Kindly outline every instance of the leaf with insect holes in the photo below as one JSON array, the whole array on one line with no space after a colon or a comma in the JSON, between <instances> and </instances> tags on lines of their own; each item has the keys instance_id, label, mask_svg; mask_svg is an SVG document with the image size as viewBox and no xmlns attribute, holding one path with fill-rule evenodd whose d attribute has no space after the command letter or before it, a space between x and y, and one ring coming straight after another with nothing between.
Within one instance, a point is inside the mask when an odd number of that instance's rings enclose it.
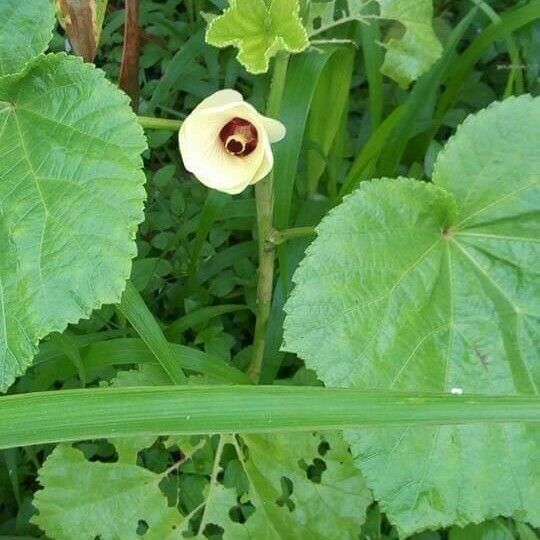
<instances>
[{"instance_id":1,"label":"leaf with insect holes","mask_svg":"<svg viewBox=\"0 0 540 540\"><path fill-rule=\"evenodd\" d=\"M28 61L45 51L51 38L55 22L55 15L52 2L45 0L1 0L0 5L0 76L17 72L23 68Z\"/></svg>"},{"instance_id":2,"label":"leaf with insect holes","mask_svg":"<svg viewBox=\"0 0 540 540\"><path fill-rule=\"evenodd\" d=\"M132 259L136 254L135 236L138 224L142 221L145 195L141 153L146 147L144 135L129 105L127 97L104 78L104 73L74 57L59 54L39 57L28 65L23 72L0 79L0 143L0 308L0 391L5 390L31 363L39 339L54 331L63 331L67 325L90 315L93 309L119 300L130 272Z\"/></svg>"},{"instance_id":3,"label":"leaf with insect holes","mask_svg":"<svg viewBox=\"0 0 540 540\"><path fill-rule=\"evenodd\" d=\"M295 276L296 288L286 306L285 337L286 349L297 353L326 385L433 392L500 394L537 394L540 386L539 282L537 269L540 231L539 149L540 99L523 96L495 104L466 120L439 155L434 168L433 185L409 179L383 179L365 183L327 216L318 228L318 234ZM345 433L357 462L386 513L404 536L426 528L477 522L501 514L540 525L540 461L530 459L540 444L540 426L530 424L482 425L350 430Z\"/></svg>"},{"instance_id":4,"label":"leaf with insect holes","mask_svg":"<svg viewBox=\"0 0 540 540\"><path fill-rule=\"evenodd\" d=\"M116 463L91 462L86 460L82 452L68 445L59 445L47 459L39 473L38 479L43 488L36 493L33 503L39 513L31 519L50 537L59 540L94 540L97 536L102 540L109 540L139 538L138 530L142 526L146 531L144 538L148 540L182 540L181 529L184 520L176 508L168 506L166 498L158 486L164 477L120 458Z\"/></svg>"},{"instance_id":5,"label":"leaf with insect holes","mask_svg":"<svg viewBox=\"0 0 540 540\"><path fill-rule=\"evenodd\" d=\"M209 22L206 34L206 41L211 45L219 47L235 46L239 51L237 57L239 62L251 73L265 73L268 69L270 59L280 51L296 53L305 49L309 43L306 31L299 17L299 0L270 0L266 2L262 0L230 0L230 7L224 11L222 15L214 18Z\"/></svg>"},{"instance_id":6,"label":"leaf with insect holes","mask_svg":"<svg viewBox=\"0 0 540 540\"><path fill-rule=\"evenodd\" d=\"M239 538L291 539L344 540L358 538L367 506L371 503L371 495L360 472L354 467L353 460L340 434L296 433L295 434L241 435L246 451L238 445L242 470L249 483L248 491L240 496L243 503L249 501L254 509L243 524L231 520L231 509L239 505L234 491L218 483L210 489L206 515L207 521L225 529L224 538L232 540Z\"/></svg>"}]
</instances>

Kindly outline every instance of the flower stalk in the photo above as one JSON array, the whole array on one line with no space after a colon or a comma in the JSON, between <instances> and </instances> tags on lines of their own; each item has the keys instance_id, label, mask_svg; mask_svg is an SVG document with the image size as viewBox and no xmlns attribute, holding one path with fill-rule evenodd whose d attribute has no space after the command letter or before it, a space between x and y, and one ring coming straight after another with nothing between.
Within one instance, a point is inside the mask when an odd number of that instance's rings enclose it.
<instances>
[{"instance_id":1,"label":"flower stalk","mask_svg":"<svg viewBox=\"0 0 540 540\"><path fill-rule=\"evenodd\" d=\"M145 129L152 129L174 131L178 131L182 125L182 121L178 120L143 116L137 116L138 123Z\"/></svg>"},{"instance_id":2,"label":"flower stalk","mask_svg":"<svg viewBox=\"0 0 540 540\"><path fill-rule=\"evenodd\" d=\"M259 269L257 293L257 313L252 357L248 370L248 375L254 382L258 382L263 364L266 332L270 315L273 285L275 253L270 238L273 231L272 223L273 217L273 170L265 179L255 185L255 191L257 214L258 242L259 252ZM280 109L286 78L289 55L285 53L276 55L267 106L267 115L274 118L279 116Z\"/></svg>"}]
</instances>

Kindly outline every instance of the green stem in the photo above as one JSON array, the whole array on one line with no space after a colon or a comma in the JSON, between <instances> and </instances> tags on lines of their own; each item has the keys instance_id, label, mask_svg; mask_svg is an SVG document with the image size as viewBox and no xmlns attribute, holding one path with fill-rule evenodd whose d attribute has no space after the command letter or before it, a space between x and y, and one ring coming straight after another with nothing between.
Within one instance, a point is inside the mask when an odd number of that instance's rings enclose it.
<instances>
[{"instance_id":1,"label":"green stem","mask_svg":"<svg viewBox=\"0 0 540 540\"><path fill-rule=\"evenodd\" d=\"M161 130L178 131L182 125L182 121L178 120L168 119L162 118L141 116L137 116L137 119L140 125L145 129L154 129Z\"/></svg>"},{"instance_id":2,"label":"green stem","mask_svg":"<svg viewBox=\"0 0 540 540\"><path fill-rule=\"evenodd\" d=\"M172 386L121 388L99 388L41 392L0 396L0 448L69 441L143 435L197 434L313 431L363 427L371 427L523 422L540 422L540 398L536 396L506 396L431 394L388 391L364 391L356 389L276 386Z\"/></svg>"},{"instance_id":3,"label":"green stem","mask_svg":"<svg viewBox=\"0 0 540 540\"><path fill-rule=\"evenodd\" d=\"M273 230L269 236L268 239L269 242L274 245L279 245L287 241L287 240L312 236L316 234L315 227L311 226L306 226L304 227L298 227L280 230Z\"/></svg>"},{"instance_id":4,"label":"green stem","mask_svg":"<svg viewBox=\"0 0 540 540\"><path fill-rule=\"evenodd\" d=\"M269 237L272 232L273 208L273 171L266 178L255 185L259 251L259 269L257 295L257 314L252 358L248 370L248 374L253 381L258 382L263 364L266 331L270 314L273 286L274 264L274 253L273 246L268 246ZM285 84L289 55L281 52L275 59L272 81L268 99L267 114L271 117L278 117Z\"/></svg>"}]
</instances>

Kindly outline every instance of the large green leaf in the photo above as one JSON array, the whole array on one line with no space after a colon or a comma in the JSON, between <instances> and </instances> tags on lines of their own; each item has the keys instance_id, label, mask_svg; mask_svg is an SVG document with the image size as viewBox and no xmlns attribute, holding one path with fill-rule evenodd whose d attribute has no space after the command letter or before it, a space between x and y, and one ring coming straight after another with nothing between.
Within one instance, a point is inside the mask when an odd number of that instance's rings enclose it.
<instances>
[{"instance_id":1,"label":"large green leaf","mask_svg":"<svg viewBox=\"0 0 540 540\"><path fill-rule=\"evenodd\" d=\"M464 393L537 394L540 380L538 317L539 285L537 272L539 227L539 148L540 99L524 96L496 104L465 121L440 155L434 169L434 185L406 179L366 182L318 226L319 235L295 276L297 286L288 303L285 336L287 349L298 353L326 384L334 386ZM501 514L540 524L540 462L530 459L540 444L540 429L534 424L482 425L379 429L347 432L357 462L389 516L405 535L427 527L456 523L461 525Z\"/></svg>"},{"instance_id":2,"label":"large green leaf","mask_svg":"<svg viewBox=\"0 0 540 540\"><path fill-rule=\"evenodd\" d=\"M1 0L0 5L0 76L13 73L22 69L27 62L45 50L51 38L55 22L55 15L52 2L48 0Z\"/></svg>"},{"instance_id":3,"label":"large green leaf","mask_svg":"<svg viewBox=\"0 0 540 540\"><path fill-rule=\"evenodd\" d=\"M61 54L39 57L22 72L0 79L0 162L0 335L0 391L6 389L17 376L23 373L33 357L38 340L51 332L64 330L67 324L88 316L95 307L119 301L136 249L134 241L137 225L143 219L144 179L140 154L145 148L144 137L125 96L104 79L103 73L75 58Z\"/></svg>"},{"instance_id":4,"label":"large green leaf","mask_svg":"<svg viewBox=\"0 0 540 540\"><path fill-rule=\"evenodd\" d=\"M213 46L222 47L233 45L238 48L239 52L237 57L240 63L249 71L253 73L263 73L267 71L269 66L269 60L279 51L299 52L305 49L309 43L307 33L299 17L299 0L234 0L230 0L230 7L221 15L211 20L206 33L206 41Z\"/></svg>"}]
</instances>

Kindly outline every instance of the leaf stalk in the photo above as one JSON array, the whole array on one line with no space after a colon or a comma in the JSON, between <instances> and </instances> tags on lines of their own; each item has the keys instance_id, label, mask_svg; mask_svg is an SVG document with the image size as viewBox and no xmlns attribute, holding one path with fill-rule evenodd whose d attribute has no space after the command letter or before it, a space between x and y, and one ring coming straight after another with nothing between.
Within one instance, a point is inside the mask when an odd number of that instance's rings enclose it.
<instances>
[{"instance_id":1,"label":"leaf stalk","mask_svg":"<svg viewBox=\"0 0 540 540\"><path fill-rule=\"evenodd\" d=\"M138 123L145 129L167 130L172 131L178 131L182 125L182 121L178 120L161 118L144 116L137 116Z\"/></svg>"}]
</instances>

